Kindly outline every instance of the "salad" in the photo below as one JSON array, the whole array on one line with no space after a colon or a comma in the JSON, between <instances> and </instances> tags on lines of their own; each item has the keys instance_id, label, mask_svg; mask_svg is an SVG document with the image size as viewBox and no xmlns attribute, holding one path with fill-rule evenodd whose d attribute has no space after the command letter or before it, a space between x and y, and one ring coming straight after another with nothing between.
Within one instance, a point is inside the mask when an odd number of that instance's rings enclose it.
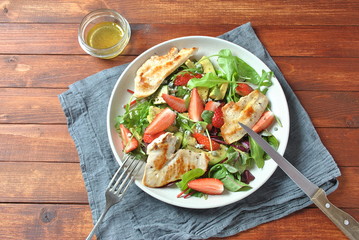
<instances>
[{"instance_id":1,"label":"salad","mask_svg":"<svg viewBox=\"0 0 359 240\"><path fill-rule=\"evenodd\" d=\"M197 196L201 197L210 194L221 194L225 189L229 191L245 191L251 189L250 183L255 178L249 170L255 166L262 168L269 157L251 137L241 132L241 128L238 123L238 119L244 120L246 125L262 135L276 150L280 143L267 129L275 121L279 121L270 110L270 105L265 95L272 82L273 73L264 71L260 75L245 62L227 49L223 49L213 56L204 56L200 59L188 59L171 73L165 77L156 91L151 95L139 98L131 97L129 103L124 106L126 112L116 118L116 127L122 139L124 152L144 161L148 160L153 150L167 139L174 139L172 156L180 152L185 156L189 156L193 164L194 155L187 155L183 153L195 153L197 158L204 160L206 166L186 168L184 172L161 185L152 187L162 187L174 182L179 189L179 197ZM174 157L166 157L169 162ZM131 94L135 93L128 89ZM162 167L169 163L165 162Z\"/></svg>"}]
</instances>

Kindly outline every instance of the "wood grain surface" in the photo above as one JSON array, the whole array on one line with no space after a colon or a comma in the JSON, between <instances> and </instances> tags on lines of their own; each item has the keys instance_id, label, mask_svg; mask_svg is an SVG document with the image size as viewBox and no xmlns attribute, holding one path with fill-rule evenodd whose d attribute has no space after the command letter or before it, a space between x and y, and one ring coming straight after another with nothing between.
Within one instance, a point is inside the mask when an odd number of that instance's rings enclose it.
<instances>
[{"instance_id":1,"label":"wood grain surface","mask_svg":"<svg viewBox=\"0 0 359 240\"><path fill-rule=\"evenodd\" d=\"M70 84L105 69L130 62L145 50L161 42L177 37L193 35L218 36L246 22L251 22L256 33L275 61L310 117L322 141L334 158L341 171L339 188L328 197L336 205L359 219L359 124L359 0L310 1L262 0L245 1L225 0L187 1L155 0L151 1L137 0L128 1L62 0L41 1L37 0L2 0L0 4L0 223L0 239L84 239L92 228L91 211L89 207L76 149L67 129L66 122L57 95L67 90ZM111 8L117 10L127 18L131 25L132 35L130 43L121 56L111 60L102 60L86 55L77 42L77 29L82 18L91 11L100 8ZM313 205L307 208L275 221L269 222L244 232L225 238L230 240L249 239L346 239L344 235Z\"/></svg>"}]
</instances>

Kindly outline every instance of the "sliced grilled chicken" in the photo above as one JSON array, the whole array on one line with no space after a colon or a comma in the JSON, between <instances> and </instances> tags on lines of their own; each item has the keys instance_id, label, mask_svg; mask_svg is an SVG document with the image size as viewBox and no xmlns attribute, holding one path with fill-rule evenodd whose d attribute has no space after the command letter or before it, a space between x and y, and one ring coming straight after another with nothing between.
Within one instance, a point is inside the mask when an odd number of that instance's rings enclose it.
<instances>
[{"instance_id":1,"label":"sliced grilled chicken","mask_svg":"<svg viewBox=\"0 0 359 240\"><path fill-rule=\"evenodd\" d=\"M156 91L167 76L168 76L193 55L194 55L198 48L183 48L179 52L177 48L173 47L166 55L160 56L154 55L144 63L137 71L135 79L135 83L134 96L138 98L146 97L152 94Z\"/></svg>"},{"instance_id":2,"label":"sliced grilled chicken","mask_svg":"<svg viewBox=\"0 0 359 240\"><path fill-rule=\"evenodd\" d=\"M152 143L148 145L147 150L148 157L144 172L144 175L142 181L145 186L152 187L161 187L180 179L183 174L192 169L200 168L206 171L208 166L209 159L205 153L198 153L185 149L181 149L175 152L175 147L177 139L172 133L166 133L155 139Z\"/></svg>"},{"instance_id":3,"label":"sliced grilled chicken","mask_svg":"<svg viewBox=\"0 0 359 240\"><path fill-rule=\"evenodd\" d=\"M241 139L246 133L240 126L237 122L241 122L251 128L252 128L259 119L265 110L268 104L268 98L258 90L254 90L248 95L241 98L237 103L231 102L227 103L222 109L223 114L224 124L221 128L221 133L226 143L230 144Z\"/></svg>"}]
</instances>

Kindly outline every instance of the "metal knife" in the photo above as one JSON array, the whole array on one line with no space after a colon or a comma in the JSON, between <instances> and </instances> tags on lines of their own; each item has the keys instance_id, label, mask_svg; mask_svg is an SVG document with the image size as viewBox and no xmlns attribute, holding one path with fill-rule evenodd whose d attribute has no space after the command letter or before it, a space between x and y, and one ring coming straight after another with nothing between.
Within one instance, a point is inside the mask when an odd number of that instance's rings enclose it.
<instances>
[{"instance_id":1,"label":"metal knife","mask_svg":"<svg viewBox=\"0 0 359 240\"><path fill-rule=\"evenodd\" d=\"M239 123L242 128L246 131L279 166L304 192L325 215L350 239L357 240L359 239L359 224L354 218L331 203L327 198L325 191L314 184L310 181L301 173L287 160L271 147L261 136L256 133L251 129L245 125L241 123Z\"/></svg>"}]
</instances>

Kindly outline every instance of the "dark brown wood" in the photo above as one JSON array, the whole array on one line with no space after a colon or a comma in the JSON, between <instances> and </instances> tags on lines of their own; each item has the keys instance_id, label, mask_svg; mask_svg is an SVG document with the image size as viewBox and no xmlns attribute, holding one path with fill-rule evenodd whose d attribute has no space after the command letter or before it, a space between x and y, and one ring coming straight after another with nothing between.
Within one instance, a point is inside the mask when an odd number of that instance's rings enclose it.
<instances>
[{"instance_id":1,"label":"dark brown wood","mask_svg":"<svg viewBox=\"0 0 359 240\"><path fill-rule=\"evenodd\" d=\"M359 163L354 156L359 156L359 137L358 139L359 132L359 128L317 128L318 133L323 143L328 149L339 166L348 167L359 167Z\"/></svg>"},{"instance_id":2,"label":"dark brown wood","mask_svg":"<svg viewBox=\"0 0 359 240\"><path fill-rule=\"evenodd\" d=\"M66 125L33 125L25 124L27 125L11 124L0 124L0 161L9 162L79 162L78 156L72 139L70 136Z\"/></svg>"},{"instance_id":3,"label":"dark brown wood","mask_svg":"<svg viewBox=\"0 0 359 240\"><path fill-rule=\"evenodd\" d=\"M359 100L359 92L322 92L300 91L295 92L312 119L314 125L318 127L335 127L339 128L342 127L355 128L359 127L359 110L358 106Z\"/></svg>"},{"instance_id":4,"label":"dark brown wood","mask_svg":"<svg viewBox=\"0 0 359 240\"><path fill-rule=\"evenodd\" d=\"M358 21L358 6L355 1L336 0L330 1L319 1L303 0L299 2L282 0L266 1L257 0L251 1L219 1L215 0L199 1L184 1L180 4L175 1L127 1L97 1L93 0L84 2L79 0L69 2L65 0L57 1L53 0L44 2L31 0L26 2L18 1L4 1L1 6L0 22L11 22L72 23L78 23L89 12L101 8L111 8L117 10L122 14L132 23L164 23L169 24L180 23L178 24L195 22L197 24L217 23L224 24L236 24L250 21L254 24L273 25L355 25ZM144 9L138 6L145 5Z\"/></svg>"},{"instance_id":5,"label":"dark brown wood","mask_svg":"<svg viewBox=\"0 0 359 240\"><path fill-rule=\"evenodd\" d=\"M359 64L359 58L332 58L310 57L275 57L274 59L284 75L286 79L291 86L293 90L322 91L355 91L359 89L359 81L356 81L357 75L357 67Z\"/></svg>"},{"instance_id":6,"label":"dark brown wood","mask_svg":"<svg viewBox=\"0 0 359 240\"><path fill-rule=\"evenodd\" d=\"M0 215L2 219L2 231L0 233L0 239L85 239L88 233L91 231L92 225L91 211L88 205L55 204L0 204Z\"/></svg>"},{"instance_id":7,"label":"dark brown wood","mask_svg":"<svg viewBox=\"0 0 359 240\"><path fill-rule=\"evenodd\" d=\"M68 56L60 55L4 55L0 57L0 67L3 73L0 77L0 87L25 87L54 88L66 88L71 84L98 72L102 70L120 65L130 62L136 57L132 56L120 56L114 59L106 60L99 59L88 55L75 55L69 58Z\"/></svg>"},{"instance_id":8,"label":"dark brown wood","mask_svg":"<svg viewBox=\"0 0 359 240\"><path fill-rule=\"evenodd\" d=\"M66 119L60 105L57 95L65 91L65 89L27 89L29 88L14 89L0 88L0 123L66 123Z\"/></svg>"},{"instance_id":9,"label":"dark brown wood","mask_svg":"<svg viewBox=\"0 0 359 240\"><path fill-rule=\"evenodd\" d=\"M0 181L3 185L0 189L0 202L22 202L63 203L87 203L88 201L79 164L77 163L32 163L0 162Z\"/></svg>"},{"instance_id":10,"label":"dark brown wood","mask_svg":"<svg viewBox=\"0 0 359 240\"><path fill-rule=\"evenodd\" d=\"M253 26L264 45L272 56L302 56L337 57L359 57L359 26L259 26ZM0 24L0 54L84 54L77 41L78 24ZM238 26L236 25L230 25L208 24L204 25L192 24L173 24L169 25L163 24L132 24L133 33L128 47L124 50L123 55L138 55L149 48L164 41L179 37L192 35L218 36ZM332 41L333 37L337 40Z\"/></svg>"}]
</instances>

